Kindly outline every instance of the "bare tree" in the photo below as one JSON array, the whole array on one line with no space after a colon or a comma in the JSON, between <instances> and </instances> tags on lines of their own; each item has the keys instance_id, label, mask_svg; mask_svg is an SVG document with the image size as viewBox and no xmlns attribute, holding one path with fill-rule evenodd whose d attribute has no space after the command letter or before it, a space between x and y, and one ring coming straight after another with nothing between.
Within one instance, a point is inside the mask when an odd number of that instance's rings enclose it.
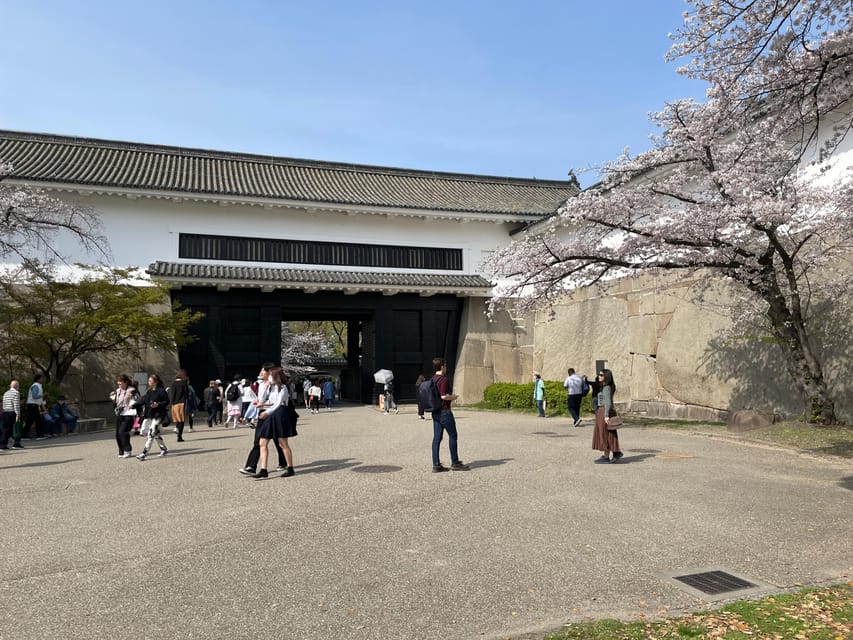
<instances>
[{"instance_id":1,"label":"bare tree","mask_svg":"<svg viewBox=\"0 0 853 640\"><path fill-rule=\"evenodd\" d=\"M66 233L71 234L87 252L104 258L108 257L107 240L99 233L100 221L94 209L74 204L69 204L27 185L11 182L12 165L4 164L0 158L0 259L24 260L29 259L39 259L65 261L65 257L60 251L56 242L57 236Z\"/></svg>"}]
</instances>

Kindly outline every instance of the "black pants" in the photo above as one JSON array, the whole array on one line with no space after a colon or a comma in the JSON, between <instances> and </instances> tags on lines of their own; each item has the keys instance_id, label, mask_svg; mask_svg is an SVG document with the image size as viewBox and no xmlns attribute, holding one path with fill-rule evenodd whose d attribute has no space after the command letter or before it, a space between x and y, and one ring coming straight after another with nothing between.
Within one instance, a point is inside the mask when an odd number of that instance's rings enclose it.
<instances>
[{"instance_id":1,"label":"black pants","mask_svg":"<svg viewBox=\"0 0 853 640\"><path fill-rule=\"evenodd\" d=\"M136 416L132 415L122 415L117 417L116 430L116 440L120 454L132 451L131 438L131 432L133 427L133 423Z\"/></svg>"},{"instance_id":2,"label":"black pants","mask_svg":"<svg viewBox=\"0 0 853 640\"><path fill-rule=\"evenodd\" d=\"M10 438L13 438L15 444L20 444L20 438L14 438L14 427L16 420L16 414L12 411L3 411L0 417L0 448L4 449L8 447L8 442Z\"/></svg>"},{"instance_id":3,"label":"black pants","mask_svg":"<svg viewBox=\"0 0 853 640\"><path fill-rule=\"evenodd\" d=\"M35 404L25 404L25 419L22 434L22 438L31 438L30 430L31 426L35 424L35 435L31 437L40 438L44 436L44 426L40 411L39 405Z\"/></svg>"},{"instance_id":4,"label":"black pants","mask_svg":"<svg viewBox=\"0 0 853 640\"><path fill-rule=\"evenodd\" d=\"M580 412L582 400L583 396L579 394L569 394L567 399L568 409L575 423L580 419Z\"/></svg>"},{"instance_id":5,"label":"black pants","mask_svg":"<svg viewBox=\"0 0 853 640\"><path fill-rule=\"evenodd\" d=\"M257 427L254 432L254 444L248 455L246 462L245 467L249 469L256 470L260 459L260 443L259 445L261 429L260 427L261 423ZM287 466L283 450L281 448L277 440L273 440L278 456L279 466L283 468Z\"/></svg>"}]
</instances>

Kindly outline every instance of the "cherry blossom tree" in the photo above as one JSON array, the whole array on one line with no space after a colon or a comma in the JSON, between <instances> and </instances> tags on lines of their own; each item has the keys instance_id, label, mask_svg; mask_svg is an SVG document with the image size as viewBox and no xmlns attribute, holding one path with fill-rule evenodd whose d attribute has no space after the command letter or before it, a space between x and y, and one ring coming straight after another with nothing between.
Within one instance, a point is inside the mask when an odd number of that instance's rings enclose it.
<instances>
[{"instance_id":1,"label":"cherry blossom tree","mask_svg":"<svg viewBox=\"0 0 853 640\"><path fill-rule=\"evenodd\" d=\"M93 209L64 202L30 186L10 182L9 178L13 173L12 167L0 159L0 260L10 258L15 262L30 259L40 259L64 261L54 241L59 233L71 233L89 253L107 258L107 242L99 232L99 219Z\"/></svg>"},{"instance_id":2,"label":"cherry blossom tree","mask_svg":"<svg viewBox=\"0 0 853 640\"><path fill-rule=\"evenodd\" d=\"M601 168L602 182L567 202L556 214L492 257L487 268L509 283L499 288L493 306L510 300L519 308L550 307L574 287L608 283L632 274L714 275L724 280L758 315L783 354L789 374L802 393L808 420L833 424L836 410L814 343L809 314L818 299L830 299L836 306L850 301L851 248L853 239L853 133L853 39L850 0L689 0L683 28L675 34L670 58L687 60L679 72L709 84L706 102L674 101L652 117L661 129L650 150L633 157L628 153Z\"/></svg>"}]
</instances>

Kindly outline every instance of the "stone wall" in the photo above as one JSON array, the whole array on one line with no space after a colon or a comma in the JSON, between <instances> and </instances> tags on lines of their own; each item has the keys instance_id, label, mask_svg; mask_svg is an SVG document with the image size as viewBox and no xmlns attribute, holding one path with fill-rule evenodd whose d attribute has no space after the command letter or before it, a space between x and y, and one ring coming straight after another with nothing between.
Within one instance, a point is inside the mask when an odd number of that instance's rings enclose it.
<instances>
[{"instance_id":1,"label":"stone wall","mask_svg":"<svg viewBox=\"0 0 853 640\"><path fill-rule=\"evenodd\" d=\"M492 382L528 382L534 369L550 380L564 380L568 366L593 377L597 360L604 360L614 374L618 390L616 399L624 408L656 416L724 422L730 410L753 409L784 414L794 418L802 414L803 404L784 367L777 346L761 340L728 343L718 337L730 323L724 303L728 293L711 280L664 281L647 278L627 278L605 293L595 288L575 291L550 313L544 312L516 315L506 309L498 312L491 323L486 316L486 300L470 299L462 322L460 355L455 374L455 387L462 403L480 402L485 387ZM853 386L843 372L853 353L853 340L840 345L836 340L823 356L827 377L836 400L838 417L849 422L853 416ZM702 304L696 302L699 286L704 292Z\"/></svg>"}]
</instances>

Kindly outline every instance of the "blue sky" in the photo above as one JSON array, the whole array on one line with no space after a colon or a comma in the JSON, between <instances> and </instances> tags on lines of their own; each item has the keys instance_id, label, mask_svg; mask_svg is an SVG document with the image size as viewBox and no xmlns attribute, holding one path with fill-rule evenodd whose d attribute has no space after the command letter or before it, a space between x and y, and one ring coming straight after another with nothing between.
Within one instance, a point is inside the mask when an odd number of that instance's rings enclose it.
<instances>
[{"instance_id":1,"label":"blue sky","mask_svg":"<svg viewBox=\"0 0 853 640\"><path fill-rule=\"evenodd\" d=\"M633 151L646 150L653 128L646 115L672 99L703 96L704 86L676 75L676 64L664 62L669 33L680 27L684 0L535 0L291 1L91 0L87 2L0 0L0 58L3 62L0 128L303 158L488 175L565 179L569 168L580 169L615 158L626 145ZM596 175L579 174L584 187L595 181Z\"/></svg>"}]
</instances>

